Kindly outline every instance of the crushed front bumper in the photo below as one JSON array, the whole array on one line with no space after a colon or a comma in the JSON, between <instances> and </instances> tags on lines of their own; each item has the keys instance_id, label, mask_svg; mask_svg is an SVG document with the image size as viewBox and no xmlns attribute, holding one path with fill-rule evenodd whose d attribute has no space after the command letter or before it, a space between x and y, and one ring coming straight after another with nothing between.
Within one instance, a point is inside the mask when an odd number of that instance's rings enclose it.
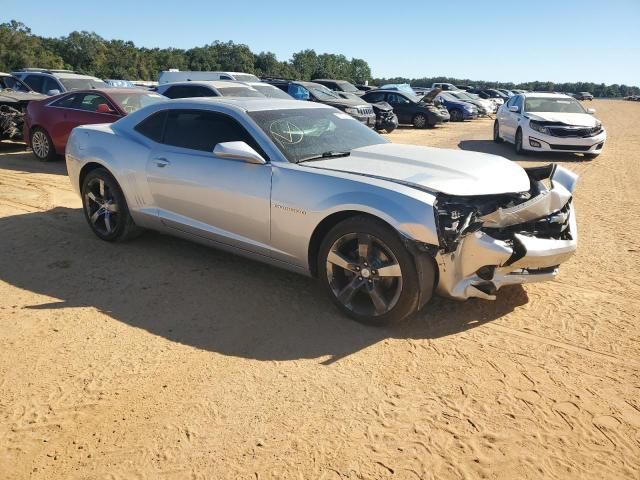
<instances>
[{"instance_id":1,"label":"crushed front bumper","mask_svg":"<svg viewBox=\"0 0 640 480\"><path fill-rule=\"evenodd\" d=\"M461 236L454 251L447 252L442 250L435 256L439 271L438 294L461 300L473 297L495 300L495 293L501 286L546 281L556 277L559 265L570 258L577 248L577 224L571 198L577 177L569 171L561 167L555 167L550 177L551 188L543 191L529 200L509 208L501 208L480 218L481 226ZM538 221L553 226L558 235L534 236L530 231Z\"/></svg>"}]
</instances>

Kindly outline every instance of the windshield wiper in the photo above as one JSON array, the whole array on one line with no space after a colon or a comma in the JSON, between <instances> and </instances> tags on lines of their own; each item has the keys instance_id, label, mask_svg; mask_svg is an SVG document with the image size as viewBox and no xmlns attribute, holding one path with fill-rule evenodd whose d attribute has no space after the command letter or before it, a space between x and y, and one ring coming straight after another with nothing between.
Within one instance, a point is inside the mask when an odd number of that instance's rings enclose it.
<instances>
[{"instance_id":1,"label":"windshield wiper","mask_svg":"<svg viewBox=\"0 0 640 480\"><path fill-rule=\"evenodd\" d=\"M306 157L304 157L296 162L297 165L304 162L334 158L346 157L350 155L350 152L344 152L328 151L321 154L314 155Z\"/></svg>"}]
</instances>

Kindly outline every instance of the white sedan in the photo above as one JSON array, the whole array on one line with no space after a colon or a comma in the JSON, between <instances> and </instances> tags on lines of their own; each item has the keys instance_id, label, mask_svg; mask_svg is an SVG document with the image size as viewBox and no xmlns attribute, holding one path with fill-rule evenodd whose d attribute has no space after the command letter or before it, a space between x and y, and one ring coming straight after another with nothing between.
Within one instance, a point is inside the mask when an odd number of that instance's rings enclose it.
<instances>
[{"instance_id":1,"label":"white sedan","mask_svg":"<svg viewBox=\"0 0 640 480\"><path fill-rule=\"evenodd\" d=\"M529 151L580 153L587 157L594 158L602 152L606 137L606 131L599 120L594 117L595 109L586 109L575 99L566 95L550 93L523 93L512 97L499 109L494 123L493 136L495 142L507 141L514 144L516 153L523 154Z\"/></svg>"}]
</instances>

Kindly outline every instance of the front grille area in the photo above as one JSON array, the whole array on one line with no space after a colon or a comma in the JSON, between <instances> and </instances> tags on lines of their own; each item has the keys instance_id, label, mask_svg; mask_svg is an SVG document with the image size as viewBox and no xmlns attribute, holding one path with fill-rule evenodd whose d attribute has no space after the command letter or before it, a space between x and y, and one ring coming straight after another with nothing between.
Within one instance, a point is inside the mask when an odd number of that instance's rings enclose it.
<instances>
[{"instance_id":1,"label":"front grille area","mask_svg":"<svg viewBox=\"0 0 640 480\"><path fill-rule=\"evenodd\" d=\"M602 131L602 127L574 127L552 126L548 126L549 131L551 135L564 138L573 137L589 137L594 136L598 134Z\"/></svg>"},{"instance_id":2,"label":"front grille area","mask_svg":"<svg viewBox=\"0 0 640 480\"><path fill-rule=\"evenodd\" d=\"M566 145L550 144L550 147L555 150L574 151L587 151L592 147L588 145L587 146L581 145Z\"/></svg>"},{"instance_id":3,"label":"front grille area","mask_svg":"<svg viewBox=\"0 0 640 480\"><path fill-rule=\"evenodd\" d=\"M358 114L361 115L366 116L375 114L372 107L358 107L357 110L358 110Z\"/></svg>"}]
</instances>

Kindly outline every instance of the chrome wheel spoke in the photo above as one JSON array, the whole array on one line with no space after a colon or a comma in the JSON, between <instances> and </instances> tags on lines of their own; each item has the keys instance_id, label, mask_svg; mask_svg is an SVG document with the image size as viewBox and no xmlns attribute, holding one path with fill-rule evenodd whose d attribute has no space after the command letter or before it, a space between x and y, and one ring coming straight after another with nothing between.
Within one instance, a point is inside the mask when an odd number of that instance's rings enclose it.
<instances>
[{"instance_id":1,"label":"chrome wheel spoke","mask_svg":"<svg viewBox=\"0 0 640 480\"><path fill-rule=\"evenodd\" d=\"M354 277L352 281L347 284L337 295L338 300L345 305L348 305L351 301L354 295L363 285L365 282L357 277Z\"/></svg>"},{"instance_id":2,"label":"chrome wheel spoke","mask_svg":"<svg viewBox=\"0 0 640 480\"><path fill-rule=\"evenodd\" d=\"M401 271L400 266L397 262L392 264L389 264L382 267L378 268L376 272L379 277L401 277Z\"/></svg>"},{"instance_id":3,"label":"chrome wheel spoke","mask_svg":"<svg viewBox=\"0 0 640 480\"><path fill-rule=\"evenodd\" d=\"M94 193L93 192L89 192L86 197L95 203L99 203Z\"/></svg>"},{"instance_id":4,"label":"chrome wheel spoke","mask_svg":"<svg viewBox=\"0 0 640 480\"><path fill-rule=\"evenodd\" d=\"M105 212L104 219L105 226L107 233L111 233L112 229L111 225L110 214L107 212Z\"/></svg>"},{"instance_id":5,"label":"chrome wheel spoke","mask_svg":"<svg viewBox=\"0 0 640 480\"><path fill-rule=\"evenodd\" d=\"M106 210L109 212L113 213L117 213L118 211L118 205L113 203L109 203L108 205L107 203Z\"/></svg>"},{"instance_id":6,"label":"chrome wheel spoke","mask_svg":"<svg viewBox=\"0 0 640 480\"><path fill-rule=\"evenodd\" d=\"M99 184L99 188L100 196L104 198L105 194L105 185L104 180L100 179L98 180Z\"/></svg>"},{"instance_id":7,"label":"chrome wheel spoke","mask_svg":"<svg viewBox=\"0 0 640 480\"><path fill-rule=\"evenodd\" d=\"M352 272L356 272L356 264L352 263L350 260L345 257L340 253L335 251L330 251L326 260L332 264Z\"/></svg>"},{"instance_id":8,"label":"chrome wheel spoke","mask_svg":"<svg viewBox=\"0 0 640 480\"><path fill-rule=\"evenodd\" d=\"M369 256L372 250L371 246L372 242L371 241L371 236L367 234L358 234L358 253L361 259L363 259L368 262L369 260Z\"/></svg>"},{"instance_id":9,"label":"chrome wheel spoke","mask_svg":"<svg viewBox=\"0 0 640 480\"><path fill-rule=\"evenodd\" d=\"M94 212L90 218L91 222L95 224L97 220L103 212L102 208L100 208Z\"/></svg>"},{"instance_id":10,"label":"chrome wheel spoke","mask_svg":"<svg viewBox=\"0 0 640 480\"><path fill-rule=\"evenodd\" d=\"M384 299L381 293L378 289L375 283L373 283L368 285L367 292L371 300L375 310L378 315L383 313L388 310L388 304Z\"/></svg>"}]
</instances>

